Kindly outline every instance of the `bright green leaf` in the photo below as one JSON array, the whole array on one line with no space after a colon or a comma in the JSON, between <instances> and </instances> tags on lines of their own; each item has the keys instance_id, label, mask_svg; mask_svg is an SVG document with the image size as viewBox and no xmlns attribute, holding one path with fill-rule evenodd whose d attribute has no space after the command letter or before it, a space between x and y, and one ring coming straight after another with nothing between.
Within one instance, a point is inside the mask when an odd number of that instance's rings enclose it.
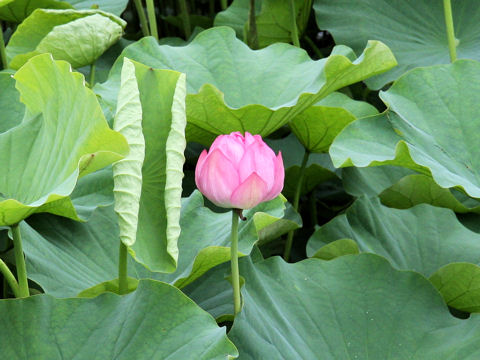
<instances>
[{"instance_id":1,"label":"bright green leaf","mask_svg":"<svg viewBox=\"0 0 480 360\"><path fill-rule=\"evenodd\" d=\"M276 44L258 51L253 51L236 38L232 28L218 27L202 31L190 44L181 47L159 46L153 38L145 38L126 48L112 69L109 80L104 84L96 86L96 91L112 108L116 107L114 101L118 88L122 57L127 57L155 68L165 68L187 73L187 139L209 145L216 136L234 131L245 131L266 136L287 123L295 116L335 90L382 72L395 66L396 62L388 48L378 41L369 42L361 56L356 61L352 51L344 47L336 47L330 57L313 62L304 50L285 44Z\"/></svg>"},{"instance_id":2,"label":"bright green leaf","mask_svg":"<svg viewBox=\"0 0 480 360\"><path fill-rule=\"evenodd\" d=\"M376 115L378 112L374 107L367 103L353 100L347 96L339 93L333 93L324 99L295 117L290 121L290 127L296 136L305 148L314 153L327 152L335 137L350 123L357 119L358 117Z\"/></svg>"},{"instance_id":3,"label":"bright green leaf","mask_svg":"<svg viewBox=\"0 0 480 360\"><path fill-rule=\"evenodd\" d=\"M135 74L135 65L125 57L122 72L122 76L117 108L114 123L114 129L124 135L129 145L130 151L126 157L113 165L115 207L115 211L119 217L120 239L126 246L131 246L135 243L137 230L140 199L142 188L142 170L145 154L145 141L142 130L142 108L139 91Z\"/></svg>"},{"instance_id":4,"label":"bright green leaf","mask_svg":"<svg viewBox=\"0 0 480 360\"><path fill-rule=\"evenodd\" d=\"M386 257L397 269L413 270L417 271L428 277L442 266L452 262L463 262L478 263L480 259L480 235L465 228L456 218L454 213L450 210L422 204L406 210L393 209L381 205L378 198L365 198L361 197L343 214L338 216L318 229L309 240L307 246L307 255L312 256L323 246L339 239L349 238L355 240L361 252L371 252Z\"/></svg>"},{"instance_id":5,"label":"bright green leaf","mask_svg":"<svg viewBox=\"0 0 480 360\"><path fill-rule=\"evenodd\" d=\"M101 168L122 158L129 150L123 135L109 129L99 105L93 92L85 87L83 75L72 72L68 63L54 60L46 54L34 58L15 74L16 86L26 107L25 117L21 125L0 135L0 163L4 164L3 174L0 178L0 225L11 225L19 222L35 212L48 212L77 219L79 219L68 196L72 193L78 178Z\"/></svg>"},{"instance_id":6,"label":"bright green leaf","mask_svg":"<svg viewBox=\"0 0 480 360\"><path fill-rule=\"evenodd\" d=\"M442 187L447 188L459 186L470 196L480 197L480 148L475 146L480 129L480 109L476 105L480 100L478 85L480 81L480 62L468 60L460 60L452 64L412 70L397 80L388 91L380 93L380 97L391 108L387 112L378 116L359 120L349 125L338 135L330 149L332 160L336 166L371 166L387 164L405 166L431 176ZM448 90L453 88L462 88L461 92Z\"/></svg>"},{"instance_id":7,"label":"bright green leaf","mask_svg":"<svg viewBox=\"0 0 480 360\"><path fill-rule=\"evenodd\" d=\"M469 312L480 312L480 266L469 263L451 263L437 270L430 278L430 280L444 298L445 302L450 306L459 310Z\"/></svg>"},{"instance_id":8,"label":"bright green leaf","mask_svg":"<svg viewBox=\"0 0 480 360\"><path fill-rule=\"evenodd\" d=\"M24 299L0 301L0 345L3 357L11 360L22 359L149 359L225 359L239 355L234 345L229 341L223 328L218 327L213 318L198 307L194 302L170 285L151 280L140 282L136 291L123 296L107 293L92 299L80 298L56 299L48 295L40 295Z\"/></svg>"},{"instance_id":9,"label":"bright green leaf","mask_svg":"<svg viewBox=\"0 0 480 360\"><path fill-rule=\"evenodd\" d=\"M56 0L12 0L7 2L9 4L5 6L5 2L0 2L0 19L6 21L16 23L21 23L26 18L35 10L38 8L55 9L71 9L72 7L68 2Z\"/></svg>"},{"instance_id":10,"label":"bright green leaf","mask_svg":"<svg viewBox=\"0 0 480 360\"><path fill-rule=\"evenodd\" d=\"M314 8L319 28L327 30L333 35L335 42L349 46L357 53L361 52L368 40L373 39L380 40L390 47L398 61L398 66L390 71L372 78L366 81L369 86L375 89L379 89L388 82L396 79L408 70L416 67L449 63L450 61L443 5L443 1L415 0L409 0L394 2L387 0L364 0L360 6L357 0L338 0L332 1L314 0ZM452 1L453 21L455 29L455 37L459 40L456 49L458 58L467 58L480 60L480 35L478 28L480 17L477 0L468 0L464 1Z\"/></svg>"},{"instance_id":11,"label":"bright green leaf","mask_svg":"<svg viewBox=\"0 0 480 360\"><path fill-rule=\"evenodd\" d=\"M310 259L293 264L286 263L277 256L242 268L240 273L246 278L243 290L244 306L228 335L239 349L241 359L329 359L474 359L480 356L477 340L480 336L480 319L477 315L463 321L452 317L441 297L428 280L417 273L394 270L384 258L370 254L344 256L330 261Z\"/></svg>"},{"instance_id":12,"label":"bright green leaf","mask_svg":"<svg viewBox=\"0 0 480 360\"><path fill-rule=\"evenodd\" d=\"M379 195L382 203L388 206L403 209L409 208L418 204L425 203L440 207L448 208L458 213L464 213L471 212L480 213L480 203L456 191L443 188L437 185L431 177L423 175L411 175L403 178L384 191ZM461 198L463 202L458 199Z\"/></svg>"},{"instance_id":13,"label":"bright green leaf","mask_svg":"<svg viewBox=\"0 0 480 360\"><path fill-rule=\"evenodd\" d=\"M326 260L330 260L341 256L355 254L359 254L359 249L357 244L354 240L348 239L340 239L329 243L323 246L310 257Z\"/></svg>"},{"instance_id":14,"label":"bright green leaf","mask_svg":"<svg viewBox=\"0 0 480 360\"><path fill-rule=\"evenodd\" d=\"M106 292L110 292L112 293L119 294L119 278L103 282L88 289L84 290L78 294L78 297L87 298L93 298ZM139 284L139 280L128 276L127 281L127 293L135 291Z\"/></svg>"},{"instance_id":15,"label":"bright green leaf","mask_svg":"<svg viewBox=\"0 0 480 360\"><path fill-rule=\"evenodd\" d=\"M21 24L12 36L7 46L6 50L9 67L16 69L20 68L27 60L36 55L47 52L52 54L55 59L68 61L76 68L91 64L120 38L126 25L125 21L111 14L98 10L51 10L37 9Z\"/></svg>"}]
</instances>

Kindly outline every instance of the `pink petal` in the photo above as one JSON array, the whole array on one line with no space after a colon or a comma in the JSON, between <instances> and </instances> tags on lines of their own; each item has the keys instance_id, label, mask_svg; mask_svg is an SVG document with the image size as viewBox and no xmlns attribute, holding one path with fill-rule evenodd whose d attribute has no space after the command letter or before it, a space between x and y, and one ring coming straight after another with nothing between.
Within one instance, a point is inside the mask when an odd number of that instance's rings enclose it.
<instances>
[{"instance_id":1,"label":"pink petal","mask_svg":"<svg viewBox=\"0 0 480 360\"><path fill-rule=\"evenodd\" d=\"M205 150L203 150L198 159L195 170L195 181L198 188L199 178L206 159L207 155L207 151Z\"/></svg>"},{"instance_id":2,"label":"pink petal","mask_svg":"<svg viewBox=\"0 0 480 360\"><path fill-rule=\"evenodd\" d=\"M244 209L248 209L252 208L264 200L263 200L268 191L267 188L267 184L262 180L258 174L254 172L242 183L240 185L233 193L230 200L233 208Z\"/></svg>"},{"instance_id":3,"label":"pink petal","mask_svg":"<svg viewBox=\"0 0 480 360\"><path fill-rule=\"evenodd\" d=\"M238 166L240 178L240 182L244 181L255 171L267 185L269 192L274 184L275 160L275 153L263 142L256 142L246 147L244 155Z\"/></svg>"},{"instance_id":4,"label":"pink petal","mask_svg":"<svg viewBox=\"0 0 480 360\"><path fill-rule=\"evenodd\" d=\"M283 161L281 152L279 152L279 153L275 160L275 167L274 184L273 186L267 195L265 201L271 200L277 197L281 192L283 188L284 184L284 180L285 174Z\"/></svg>"},{"instance_id":5,"label":"pink petal","mask_svg":"<svg viewBox=\"0 0 480 360\"><path fill-rule=\"evenodd\" d=\"M210 151L217 149L221 150L224 155L235 165L239 163L244 153L244 144L242 135L238 132L227 135L221 135L217 137L210 148Z\"/></svg>"},{"instance_id":6,"label":"pink petal","mask_svg":"<svg viewBox=\"0 0 480 360\"><path fill-rule=\"evenodd\" d=\"M198 188L207 198L215 204L222 207L231 208L230 198L235 189L239 186L238 174L233 164L223 154L219 149L214 149L213 152L210 152L207 157L196 182Z\"/></svg>"}]
</instances>

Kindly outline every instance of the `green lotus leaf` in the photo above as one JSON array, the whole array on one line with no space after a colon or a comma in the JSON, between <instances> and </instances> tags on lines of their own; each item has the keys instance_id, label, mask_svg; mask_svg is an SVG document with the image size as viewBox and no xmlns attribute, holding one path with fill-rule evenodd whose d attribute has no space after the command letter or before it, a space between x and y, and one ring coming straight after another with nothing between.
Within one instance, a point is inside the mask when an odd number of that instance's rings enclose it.
<instances>
[{"instance_id":1,"label":"green lotus leaf","mask_svg":"<svg viewBox=\"0 0 480 360\"><path fill-rule=\"evenodd\" d=\"M390 71L372 78L366 81L370 88L379 89L389 82L396 79L408 70L416 67L450 63L449 52L443 5L441 1L432 2L427 0L408 0L394 3L388 0L366 0L359 6L357 0L344 0L330 1L314 0L314 7L317 23L320 29L328 30L333 36L336 42L349 46L358 54L370 39L377 39L389 46L398 61L398 66ZM479 4L474 0L452 2L453 21L455 29L455 36L458 40L456 49L458 58L466 58L480 60L480 36L477 25L480 21L480 14L476 11Z\"/></svg>"},{"instance_id":2,"label":"green lotus leaf","mask_svg":"<svg viewBox=\"0 0 480 360\"><path fill-rule=\"evenodd\" d=\"M27 223L22 221L21 226L23 241L23 249L26 255L27 269L28 276L42 287L46 293L58 297L71 297L86 289L118 277L118 251L119 231L117 218L112 206L98 208L86 223L75 222L68 219L42 214L29 218ZM184 286L196 279L211 268L230 259L230 239L231 213L217 214L203 206L203 197L197 190L188 198L182 200L181 234L178 243L180 256L177 270L172 274L153 273L131 259L128 266L129 276L137 278L152 278L170 283L179 287ZM240 223L239 251L242 255L249 254L257 241L263 241L276 234L280 236L291 229L291 225L279 227L277 223L283 218L285 205L283 200L278 198L243 213L248 220Z\"/></svg>"},{"instance_id":3,"label":"green lotus leaf","mask_svg":"<svg viewBox=\"0 0 480 360\"><path fill-rule=\"evenodd\" d=\"M227 9L217 13L214 20L214 26L228 26L234 29L238 38L243 40L245 36L245 25L248 21L250 1L248 0L233 0L227 8ZM263 0L256 0L254 4L255 4L255 12L257 16L259 14L261 9Z\"/></svg>"},{"instance_id":4,"label":"green lotus leaf","mask_svg":"<svg viewBox=\"0 0 480 360\"><path fill-rule=\"evenodd\" d=\"M292 200L297 186L303 157L305 153L305 149L294 135L292 134L284 138L276 140L267 139L267 143L277 153L281 150L285 169L285 177L284 186L282 193L288 198ZM311 191L320 184L330 180L337 179L337 175L329 156L325 154L310 154L306 167L304 180L301 193L303 195Z\"/></svg>"},{"instance_id":5,"label":"green lotus leaf","mask_svg":"<svg viewBox=\"0 0 480 360\"><path fill-rule=\"evenodd\" d=\"M430 277L430 280L444 298L445 302L450 306L459 310L469 312L480 312L480 266L469 263L451 263L441 268Z\"/></svg>"},{"instance_id":6,"label":"green lotus leaf","mask_svg":"<svg viewBox=\"0 0 480 360\"><path fill-rule=\"evenodd\" d=\"M0 0L0 7L2 7L12 2L13 1L15 0Z\"/></svg>"},{"instance_id":7,"label":"green lotus leaf","mask_svg":"<svg viewBox=\"0 0 480 360\"><path fill-rule=\"evenodd\" d=\"M480 335L480 318L476 316L463 320L452 317L441 297L429 281L418 273L395 270L384 258L371 254L346 255L330 261L309 259L293 264L289 264L276 257L242 267L241 272L246 281L242 291L244 302L243 309L236 318L228 337L236 344L242 359L402 359L474 359L480 356L477 340Z\"/></svg>"},{"instance_id":8,"label":"green lotus leaf","mask_svg":"<svg viewBox=\"0 0 480 360\"><path fill-rule=\"evenodd\" d=\"M305 148L311 152L316 153L327 152L335 137L350 123L359 118L378 114L378 111L371 105L365 102L357 101L353 100L347 96L340 93L333 93L295 117L289 124L293 132Z\"/></svg>"},{"instance_id":9,"label":"green lotus leaf","mask_svg":"<svg viewBox=\"0 0 480 360\"><path fill-rule=\"evenodd\" d=\"M307 255L312 256L324 246L336 240L347 238L356 241L361 252L371 252L386 257L394 267L404 270L415 270L428 277L444 265L454 262L466 262L478 264L480 257L480 235L465 228L456 218L454 213L450 210L423 204L404 210L389 208L380 204L379 198L367 198L363 197L356 200L354 204L343 214L338 216L318 229L309 240L307 246Z\"/></svg>"},{"instance_id":10,"label":"green lotus leaf","mask_svg":"<svg viewBox=\"0 0 480 360\"><path fill-rule=\"evenodd\" d=\"M88 221L95 210L99 207L111 206L114 202L113 189L114 185L113 180L112 168L110 166L87 175L79 179L70 197L78 215L83 220Z\"/></svg>"},{"instance_id":11,"label":"green lotus leaf","mask_svg":"<svg viewBox=\"0 0 480 360\"><path fill-rule=\"evenodd\" d=\"M342 180L345 191L350 194L357 197L364 195L368 197L374 197L378 195L383 191L396 183L403 178L409 175L415 174L415 172L407 168L396 166L384 165L386 166L360 168L352 167L342 168Z\"/></svg>"},{"instance_id":12,"label":"green lotus leaf","mask_svg":"<svg viewBox=\"0 0 480 360\"><path fill-rule=\"evenodd\" d=\"M0 93L0 111L2 115L0 122L0 134L21 123L25 112L25 105L20 102L20 95L15 86L15 81L12 76L12 75L6 72L0 72Z\"/></svg>"},{"instance_id":13,"label":"green lotus leaf","mask_svg":"<svg viewBox=\"0 0 480 360\"><path fill-rule=\"evenodd\" d=\"M261 48L277 42L283 42L292 43L291 26L292 22L291 5L290 1L266 0L255 1L256 25L259 48ZM250 4L250 0L234 0L227 9L217 14L214 21L215 26L229 26L236 30L237 36L241 39L245 38L245 34L247 26ZM301 35L306 27L310 13L311 5L311 0L294 0L296 18L295 19L298 34Z\"/></svg>"},{"instance_id":14,"label":"green lotus leaf","mask_svg":"<svg viewBox=\"0 0 480 360\"><path fill-rule=\"evenodd\" d=\"M123 13L127 6L129 0L63 0L73 5L77 9L99 9L112 14L119 16Z\"/></svg>"},{"instance_id":15,"label":"green lotus leaf","mask_svg":"<svg viewBox=\"0 0 480 360\"><path fill-rule=\"evenodd\" d=\"M93 298L106 292L109 292L121 295L124 295L119 293L119 279L117 278L112 280L103 282L85 290L84 290L77 295L77 297L88 298ZM139 284L139 280L135 278L129 277L127 279L127 291L124 293L129 293L135 291Z\"/></svg>"},{"instance_id":16,"label":"green lotus leaf","mask_svg":"<svg viewBox=\"0 0 480 360\"><path fill-rule=\"evenodd\" d=\"M480 81L480 63L469 60L461 60L449 65L441 65L413 70L403 76L386 92L381 92L380 97L389 106L390 110L379 116L358 120L345 128L335 140L330 149L330 155L335 166L357 166L361 167L388 164L404 166L432 176L436 183L445 188L459 187L472 197L480 197L480 149L472 144L477 144L477 134L480 129L480 110L475 105L480 99L476 78ZM446 92L453 87L462 87L462 92Z\"/></svg>"},{"instance_id":17,"label":"green lotus leaf","mask_svg":"<svg viewBox=\"0 0 480 360\"><path fill-rule=\"evenodd\" d=\"M52 0L12 0L6 5L0 2L0 19L6 21L16 23L20 23L26 18L35 10L38 8L55 9L70 9L74 8L66 1Z\"/></svg>"},{"instance_id":18,"label":"green lotus leaf","mask_svg":"<svg viewBox=\"0 0 480 360\"><path fill-rule=\"evenodd\" d=\"M469 212L480 213L480 203L476 200L472 199L453 189L446 189L439 186L435 183L431 177L423 175L410 175L401 179L390 187L386 189L379 195L382 203L388 206L403 209L409 208L418 204L425 203L440 207L448 208L458 213L467 213Z\"/></svg>"},{"instance_id":19,"label":"green lotus leaf","mask_svg":"<svg viewBox=\"0 0 480 360\"><path fill-rule=\"evenodd\" d=\"M253 51L236 38L232 29L225 27L217 27L201 32L190 44L181 47L159 46L153 38L147 37L126 48L112 69L109 80L104 84L96 86L96 91L113 109L118 91L122 58L127 57L155 68L171 69L187 73L187 140L209 145L216 136L234 131L245 131L266 136L287 123L295 116L337 89L387 70L395 65L395 60L387 47L376 41L369 42L365 50L357 60L351 50L345 47L336 47L330 57L313 62L304 50L285 44L275 44L259 51Z\"/></svg>"},{"instance_id":20,"label":"green lotus leaf","mask_svg":"<svg viewBox=\"0 0 480 360\"><path fill-rule=\"evenodd\" d=\"M62 61L54 61L50 55L46 54L34 58L15 74L16 86L26 107L25 117L22 124L0 135L0 161L4 170L0 180L0 225L14 225L35 212L48 212L79 220L78 216L68 196L72 193L78 178L101 168L122 158L128 151L128 146L123 136L109 128L93 92L85 87L83 75L72 72L69 64Z\"/></svg>"},{"instance_id":21,"label":"green lotus leaf","mask_svg":"<svg viewBox=\"0 0 480 360\"><path fill-rule=\"evenodd\" d=\"M354 240L348 239L339 239L327 244L327 245L321 247L312 257L325 260L330 260L341 256L353 254L357 254L360 252L357 244Z\"/></svg>"},{"instance_id":22,"label":"green lotus leaf","mask_svg":"<svg viewBox=\"0 0 480 360\"><path fill-rule=\"evenodd\" d=\"M167 272L175 272L178 256L177 242L180 232L180 216L184 155L186 143L184 134L186 122L185 111L185 75L174 71L166 70L155 70L142 64L133 62L139 91L143 117L142 122L143 134L145 141L145 157L142 169L142 184L138 217L138 229L136 235L136 242L130 246L129 250L134 257L152 271Z\"/></svg>"},{"instance_id":23,"label":"green lotus leaf","mask_svg":"<svg viewBox=\"0 0 480 360\"><path fill-rule=\"evenodd\" d=\"M119 219L120 239L126 246L130 246L135 243L138 223L138 218L142 188L142 167L144 162L145 152L145 141L142 130L142 108L139 91L135 74L135 65L125 57L122 72L122 76L117 108L114 123L114 129L124 135L130 147L130 152L125 158L117 162L113 165L115 209Z\"/></svg>"},{"instance_id":24,"label":"green lotus leaf","mask_svg":"<svg viewBox=\"0 0 480 360\"><path fill-rule=\"evenodd\" d=\"M114 15L98 10L51 10L37 9L21 24L12 36L6 48L7 58L11 68L18 69L33 56L43 53L51 53L55 59L68 61L76 68L94 63L109 47L119 40L127 23Z\"/></svg>"},{"instance_id":25,"label":"green lotus leaf","mask_svg":"<svg viewBox=\"0 0 480 360\"><path fill-rule=\"evenodd\" d=\"M148 280L140 282L136 291L123 296L107 293L91 299L83 298L57 299L47 295L39 295L24 299L0 301L1 327L0 345L3 357L10 359L165 359L226 359L239 355L235 347L227 337L224 328L218 327L213 318L173 286L155 281Z\"/></svg>"}]
</instances>

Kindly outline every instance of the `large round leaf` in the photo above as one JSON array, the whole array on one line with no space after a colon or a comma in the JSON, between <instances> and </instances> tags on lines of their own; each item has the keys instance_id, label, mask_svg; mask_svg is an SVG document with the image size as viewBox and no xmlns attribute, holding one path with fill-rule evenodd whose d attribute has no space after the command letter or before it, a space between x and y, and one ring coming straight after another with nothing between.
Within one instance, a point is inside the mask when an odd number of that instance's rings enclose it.
<instances>
[{"instance_id":1,"label":"large round leaf","mask_svg":"<svg viewBox=\"0 0 480 360\"><path fill-rule=\"evenodd\" d=\"M448 208L458 213L466 213L471 212L480 213L480 203L473 199L454 189L445 189L436 184L431 177L423 175L410 175L401 179L390 187L386 189L379 194L382 203L388 206L403 209L409 208L418 204L425 203L440 207Z\"/></svg>"},{"instance_id":2,"label":"large round leaf","mask_svg":"<svg viewBox=\"0 0 480 360\"><path fill-rule=\"evenodd\" d=\"M333 93L328 96L292 119L289 125L296 136L307 150L317 153L322 152L327 152L335 137L350 123L359 118L378 114L376 108L366 102L356 101L341 93Z\"/></svg>"},{"instance_id":3,"label":"large round leaf","mask_svg":"<svg viewBox=\"0 0 480 360\"><path fill-rule=\"evenodd\" d=\"M413 272L397 271L384 259L373 254L348 255L331 261L312 259L289 265L277 256L242 268L241 274L245 279L243 290L244 306L228 335L238 348L242 359L420 359L474 359L480 356L477 340L480 335L480 318L475 316L466 321L452 317L439 294L423 276Z\"/></svg>"},{"instance_id":4,"label":"large round leaf","mask_svg":"<svg viewBox=\"0 0 480 360\"><path fill-rule=\"evenodd\" d=\"M21 224L28 276L42 287L46 293L59 297L75 296L80 292L95 285L118 277L118 253L119 233L118 222L112 206L97 209L86 223L75 222L68 219L46 215L36 215ZM202 195L197 191L188 198L183 199L181 223L182 229L178 243L180 255L177 270L172 274L151 273L143 266L131 260L129 264L129 275L138 278L153 278L174 284L179 287L184 286L199 277L211 268L230 259L230 237L231 213L217 214L203 206ZM248 220L240 223L239 251L243 254L249 254L256 242L276 236L280 236L293 227L278 226L284 212L284 202L278 198L262 204L244 213Z\"/></svg>"},{"instance_id":5,"label":"large round leaf","mask_svg":"<svg viewBox=\"0 0 480 360\"><path fill-rule=\"evenodd\" d=\"M128 0L63 0L73 5L77 9L88 9L97 8L106 12L120 16L123 12L128 4Z\"/></svg>"},{"instance_id":6,"label":"large round leaf","mask_svg":"<svg viewBox=\"0 0 480 360\"><path fill-rule=\"evenodd\" d=\"M480 110L477 105L480 101L480 62L467 60L461 60L449 65L443 65L413 70L403 76L387 91L380 94L381 98L391 109L380 116L358 120L346 127L335 140L330 149L330 154L335 166L370 166L386 164L405 166L432 176L439 185L446 188L460 186L465 192L474 197L480 197L480 149L477 145L480 128ZM462 89L462 91L451 91L451 89Z\"/></svg>"},{"instance_id":7,"label":"large round leaf","mask_svg":"<svg viewBox=\"0 0 480 360\"><path fill-rule=\"evenodd\" d=\"M293 41L292 36L292 24L294 20L297 27L297 33L301 36L306 26L310 14L311 4L311 0L293 0L294 10L292 15L292 5L290 0L258 0L255 1L256 25L258 45L261 48L277 42L285 42L290 43ZM250 0L234 0L227 9L217 14L214 23L215 26L229 26L236 30L237 35L240 39L244 39L247 31L250 5ZM291 19L293 15L296 19Z\"/></svg>"},{"instance_id":8,"label":"large round leaf","mask_svg":"<svg viewBox=\"0 0 480 360\"><path fill-rule=\"evenodd\" d=\"M338 216L317 230L310 239L307 246L307 255L312 256L323 246L335 240L347 238L355 240L362 252L372 252L387 257L396 268L417 271L428 277L441 267L452 262L460 262L480 263L480 235L467 229L456 219L455 215L451 210L439 208L424 204L405 210L393 209L381 205L378 198L365 198L361 197L342 215Z\"/></svg>"},{"instance_id":9,"label":"large round leaf","mask_svg":"<svg viewBox=\"0 0 480 360\"><path fill-rule=\"evenodd\" d=\"M16 69L20 68L27 60L36 55L43 53L51 53L55 59L68 61L76 68L91 64L120 38L126 25L125 21L111 14L98 10L51 10L37 9L17 29L12 36L7 46L6 50L9 67Z\"/></svg>"},{"instance_id":10,"label":"large round leaf","mask_svg":"<svg viewBox=\"0 0 480 360\"><path fill-rule=\"evenodd\" d=\"M124 56L155 68L171 69L187 73L187 139L208 145L217 135L237 131L247 131L265 136L271 133L289 121L295 116L335 90L391 68L397 64L388 48L379 42L370 42L358 60L348 47L336 47L328 58L312 61L304 50L287 44L275 44L259 51L253 51L236 38L232 29L225 27L217 27L201 32L188 46L174 47L166 45L158 45L155 39L147 37L126 48L112 69L109 80L105 84L96 86L96 90L113 109L119 84L121 63Z\"/></svg>"},{"instance_id":11,"label":"large round leaf","mask_svg":"<svg viewBox=\"0 0 480 360\"><path fill-rule=\"evenodd\" d=\"M20 102L20 95L15 86L15 81L9 72L0 72L0 93L0 111L2 115L0 122L0 133L4 132L17 125L22 121L25 112L25 108L24 104Z\"/></svg>"},{"instance_id":12,"label":"large round leaf","mask_svg":"<svg viewBox=\"0 0 480 360\"><path fill-rule=\"evenodd\" d=\"M2 357L10 359L167 359L224 359L237 356L238 352L225 334L225 328L219 328L211 316L206 313L177 289L167 284L154 281L141 281L136 291L123 297L109 293L90 299L80 298L56 299L48 295L40 295L24 299L0 301L0 346L2 350Z\"/></svg>"},{"instance_id":13,"label":"large round leaf","mask_svg":"<svg viewBox=\"0 0 480 360\"><path fill-rule=\"evenodd\" d=\"M54 61L50 55L41 55L33 59L15 74L16 86L26 107L26 115L21 125L0 135L0 162L4 168L0 179L0 225L10 225L15 224L35 212L48 212L77 219L79 219L68 197L73 190L78 177L88 174L122 158L128 151L128 146L123 136L109 128L93 92L85 87L83 75L72 72L68 63L61 61Z\"/></svg>"},{"instance_id":14,"label":"large round leaf","mask_svg":"<svg viewBox=\"0 0 480 360\"><path fill-rule=\"evenodd\" d=\"M445 20L442 1L416 0L393 1L387 0L367 0L360 3L355 0L338 0L334 1L314 0L314 8L319 28L330 31L337 43L348 45L358 53L362 50L368 40L380 40L390 47L398 61L399 66L390 71L367 80L367 84L373 88L378 89L387 83L398 78L402 74L415 67L449 63L450 62ZM477 0L464 0L462 1L452 1L453 19L455 30L455 36L458 40L457 51L457 57L480 60L480 31L478 25L480 18Z\"/></svg>"}]
</instances>

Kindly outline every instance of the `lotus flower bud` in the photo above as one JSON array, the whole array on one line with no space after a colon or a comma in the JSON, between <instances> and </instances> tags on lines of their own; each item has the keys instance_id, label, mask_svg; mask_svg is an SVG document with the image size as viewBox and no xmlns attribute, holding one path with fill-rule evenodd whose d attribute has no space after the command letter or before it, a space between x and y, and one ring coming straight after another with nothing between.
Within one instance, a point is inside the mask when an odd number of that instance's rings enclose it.
<instances>
[{"instance_id":1,"label":"lotus flower bud","mask_svg":"<svg viewBox=\"0 0 480 360\"><path fill-rule=\"evenodd\" d=\"M195 171L195 179L198 189L211 201L218 206L226 208L249 209L265 201L271 200L278 196L283 188L285 174L281 152L276 156L274 152L262 139L260 135L252 135L246 131L245 137L239 132L234 132L229 135L220 135L215 139L208 152L204 150L199 157Z\"/></svg>"}]
</instances>

